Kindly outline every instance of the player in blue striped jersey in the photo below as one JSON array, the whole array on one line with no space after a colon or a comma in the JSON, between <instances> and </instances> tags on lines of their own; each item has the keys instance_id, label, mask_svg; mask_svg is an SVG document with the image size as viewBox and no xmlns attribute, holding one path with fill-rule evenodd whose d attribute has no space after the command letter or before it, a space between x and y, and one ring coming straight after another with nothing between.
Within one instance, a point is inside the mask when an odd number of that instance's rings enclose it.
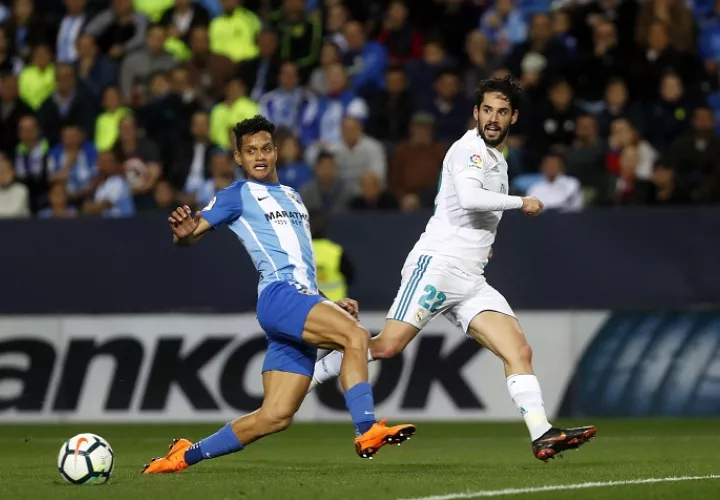
<instances>
[{"instance_id":1,"label":"player in blue striped jersey","mask_svg":"<svg viewBox=\"0 0 720 500\"><path fill-rule=\"evenodd\" d=\"M318 348L336 349L344 352L340 376L347 405L356 428L355 450L363 458L370 458L385 444L402 442L416 432L413 425L386 426L384 421L375 422L372 388L368 382L367 359L369 333L357 320L357 303L349 298L332 303L318 290L308 213L296 191L279 183L276 169L277 153L274 138L275 125L260 115L235 125L236 144L235 159L242 167L247 180L234 183L217 194L207 207L193 215L188 206L177 208L169 218L175 244L181 247L190 246L220 226L227 225L238 237L250 255L259 273L257 317L266 334L268 346L263 368L264 401L259 410L230 422L216 433L194 444L185 439L176 439L166 457L154 460L142 470L146 474L178 472L202 460L236 452L260 438L286 429L303 401L311 381Z\"/></svg>"}]
</instances>

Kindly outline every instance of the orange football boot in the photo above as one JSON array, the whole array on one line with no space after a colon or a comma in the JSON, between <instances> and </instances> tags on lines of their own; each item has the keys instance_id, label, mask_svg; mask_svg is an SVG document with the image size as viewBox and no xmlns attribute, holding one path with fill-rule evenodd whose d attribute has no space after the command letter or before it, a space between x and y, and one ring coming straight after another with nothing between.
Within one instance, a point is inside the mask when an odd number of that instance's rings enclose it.
<instances>
[{"instance_id":1,"label":"orange football boot","mask_svg":"<svg viewBox=\"0 0 720 500\"><path fill-rule=\"evenodd\" d=\"M141 472L144 474L152 474L173 473L180 472L189 466L184 459L185 452L194 444L185 439L175 439L170 446L168 455L163 458L154 458L150 464L146 464Z\"/></svg>"},{"instance_id":2,"label":"orange football boot","mask_svg":"<svg viewBox=\"0 0 720 500\"><path fill-rule=\"evenodd\" d=\"M366 432L355 439L355 445L358 455L362 458L372 459L381 447L387 444L397 444L398 446L403 442L410 439L416 433L416 426L409 424L405 424L389 427L384 424L388 419L384 419L379 422L377 422Z\"/></svg>"}]
</instances>

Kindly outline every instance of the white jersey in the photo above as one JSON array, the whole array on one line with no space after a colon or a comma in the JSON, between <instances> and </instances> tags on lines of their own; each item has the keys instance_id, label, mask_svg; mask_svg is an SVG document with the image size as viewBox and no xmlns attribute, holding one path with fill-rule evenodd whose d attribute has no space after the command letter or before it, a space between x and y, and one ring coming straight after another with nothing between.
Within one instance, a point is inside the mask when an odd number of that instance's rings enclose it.
<instances>
[{"instance_id":1,"label":"white jersey","mask_svg":"<svg viewBox=\"0 0 720 500\"><path fill-rule=\"evenodd\" d=\"M469 131L451 146L444 159L439 188L435 201L435 211L419 240L408 257L409 262L421 254L432 255L470 274L482 274L504 210L522 207L522 198L508 195L508 167L502 153L496 149L488 147L475 128Z\"/></svg>"}]
</instances>

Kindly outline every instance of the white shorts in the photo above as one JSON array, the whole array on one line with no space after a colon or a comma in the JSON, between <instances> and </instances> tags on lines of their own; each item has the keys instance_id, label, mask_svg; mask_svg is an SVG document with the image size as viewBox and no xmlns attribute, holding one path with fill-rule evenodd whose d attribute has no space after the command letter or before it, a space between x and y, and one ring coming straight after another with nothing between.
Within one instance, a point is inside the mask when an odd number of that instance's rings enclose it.
<instances>
[{"instance_id":1,"label":"white shorts","mask_svg":"<svg viewBox=\"0 0 720 500\"><path fill-rule=\"evenodd\" d=\"M470 323L475 316L484 311L495 311L516 317L504 296L488 284L483 275L471 275L439 259L429 255L419 255L417 259L412 256L408 258L402 270L402 281L397 295L388 313L387 318L408 323L422 330L429 321L439 314L443 315L466 335Z\"/></svg>"}]
</instances>

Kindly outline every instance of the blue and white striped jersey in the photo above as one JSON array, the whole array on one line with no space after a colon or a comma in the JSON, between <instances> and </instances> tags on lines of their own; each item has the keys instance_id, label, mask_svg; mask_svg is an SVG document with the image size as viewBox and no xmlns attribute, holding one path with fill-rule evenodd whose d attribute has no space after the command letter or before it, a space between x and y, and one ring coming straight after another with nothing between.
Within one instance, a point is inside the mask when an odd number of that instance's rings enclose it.
<instances>
[{"instance_id":1,"label":"blue and white striped jersey","mask_svg":"<svg viewBox=\"0 0 720 500\"><path fill-rule=\"evenodd\" d=\"M252 258L259 275L258 294L269 284L275 281L285 281L302 285L317 293L316 272L308 212L296 191L290 187L275 183L261 183L253 181L237 181L219 192L202 211L202 216L215 228L226 223L240 240Z\"/></svg>"}]
</instances>

